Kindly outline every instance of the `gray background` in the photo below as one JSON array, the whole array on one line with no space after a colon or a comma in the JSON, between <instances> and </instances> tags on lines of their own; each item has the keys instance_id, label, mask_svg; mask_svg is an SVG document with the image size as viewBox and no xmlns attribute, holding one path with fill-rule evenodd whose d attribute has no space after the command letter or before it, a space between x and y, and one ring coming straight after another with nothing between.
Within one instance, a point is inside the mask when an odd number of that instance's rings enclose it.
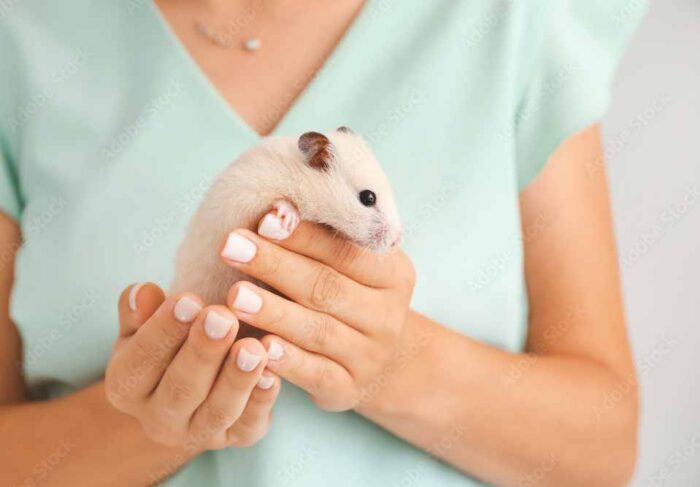
<instances>
[{"instance_id":1,"label":"gray background","mask_svg":"<svg viewBox=\"0 0 700 487\"><path fill-rule=\"evenodd\" d=\"M700 86L700 0L653 0L648 14L628 49L615 81L613 106L604 122L608 171L611 186L629 326L640 375L642 407L639 465L632 486L700 486Z\"/></svg>"}]
</instances>

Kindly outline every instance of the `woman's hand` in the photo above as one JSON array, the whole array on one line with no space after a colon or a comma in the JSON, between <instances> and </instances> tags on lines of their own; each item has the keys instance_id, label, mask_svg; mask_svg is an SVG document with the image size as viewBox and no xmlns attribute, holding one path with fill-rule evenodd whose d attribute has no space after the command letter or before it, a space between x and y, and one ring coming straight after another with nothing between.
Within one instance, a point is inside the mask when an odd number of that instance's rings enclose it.
<instances>
[{"instance_id":1,"label":"woman's hand","mask_svg":"<svg viewBox=\"0 0 700 487\"><path fill-rule=\"evenodd\" d=\"M247 282L238 282L230 289L227 303L240 320L271 333L262 340L268 348L268 368L308 392L316 404L325 410L340 411L358 407L375 380L393 357L402 334L415 281L414 268L408 258L397 246L385 253L374 253L333 235L331 231L319 225L303 222L292 232L273 232L271 236L291 236L280 241L267 240L247 230L238 230L230 235L223 247L222 256L230 266L263 282L290 298L285 298ZM267 225L262 225L259 233L264 234ZM270 213L263 222L276 217Z\"/></svg>"},{"instance_id":2,"label":"woman's hand","mask_svg":"<svg viewBox=\"0 0 700 487\"><path fill-rule=\"evenodd\" d=\"M163 292L154 284L132 286L123 292L119 301L120 333L106 372L105 387L108 400L118 409L137 418L142 425L148 437L157 442L173 446L181 446L196 452L233 446L250 446L265 436L270 424L271 410L279 391L280 380L270 372L263 373L267 360L266 348L254 338L244 338L234 343L239 326L237 318L224 306L204 306L196 295L183 293L165 298Z\"/></svg>"}]
</instances>

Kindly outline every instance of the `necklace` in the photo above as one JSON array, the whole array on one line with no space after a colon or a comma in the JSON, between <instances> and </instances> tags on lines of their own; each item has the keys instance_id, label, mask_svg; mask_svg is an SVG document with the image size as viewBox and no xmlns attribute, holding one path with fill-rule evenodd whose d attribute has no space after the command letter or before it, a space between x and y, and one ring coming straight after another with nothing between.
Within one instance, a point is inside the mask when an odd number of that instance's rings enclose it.
<instances>
[{"instance_id":1,"label":"necklace","mask_svg":"<svg viewBox=\"0 0 700 487\"><path fill-rule=\"evenodd\" d=\"M218 31L200 21L195 21L195 29L200 35L216 46L227 49L231 49L240 46L245 50L252 53L257 51L261 48L262 43L259 37L249 37L243 40L243 42L233 40L231 35L224 33Z\"/></svg>"}]
</instances>

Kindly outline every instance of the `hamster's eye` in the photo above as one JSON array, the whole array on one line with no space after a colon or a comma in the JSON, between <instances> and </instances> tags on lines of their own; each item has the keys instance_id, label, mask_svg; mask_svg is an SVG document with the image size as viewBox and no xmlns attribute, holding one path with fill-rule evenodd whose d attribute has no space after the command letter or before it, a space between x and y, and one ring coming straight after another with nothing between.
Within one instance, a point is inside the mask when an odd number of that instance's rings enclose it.
<instances>
[{"instance_id":1,"label":"hamster's eye","mask_svg":"<svg viewBox=\"0 0 700 487\"><path fill-rule=\"evenodd\" d=\"M375 193L369 190L364 190L359 193L359 198L361 202L364 206L370 207L375 205L376 201L376 197Z\"/></svg>"}]
</instances>

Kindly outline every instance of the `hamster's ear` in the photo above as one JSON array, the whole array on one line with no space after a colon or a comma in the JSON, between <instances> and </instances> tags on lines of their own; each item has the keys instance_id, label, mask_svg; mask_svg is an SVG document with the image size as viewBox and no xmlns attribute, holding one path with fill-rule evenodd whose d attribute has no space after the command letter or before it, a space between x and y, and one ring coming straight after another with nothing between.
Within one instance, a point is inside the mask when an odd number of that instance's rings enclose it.
<instances>
[{"instance_id":1,"label":"hamster's ear","mask_svg":"<svg viewBox=\"0 0 700 487\"><path fill-rule=\"evenodd\" d=\"M341 126L336 129L337 133L338 132L350 134L354 134L354 131L348 127L346 126Z\"/></svg>"},{"instance_id":2,"label":"hamster's ear","mask_svg":"<svg viewBox=\"0 0 700 487\"><path fill-rule=\"evenodd\" d=\"M328 138L323 134L316 132L308 132L301 135L298 141L298 149L305 155L307 164L311 167L318 170L328 170L331 154L331 144Z\"/></svg>"}]
</instances>

